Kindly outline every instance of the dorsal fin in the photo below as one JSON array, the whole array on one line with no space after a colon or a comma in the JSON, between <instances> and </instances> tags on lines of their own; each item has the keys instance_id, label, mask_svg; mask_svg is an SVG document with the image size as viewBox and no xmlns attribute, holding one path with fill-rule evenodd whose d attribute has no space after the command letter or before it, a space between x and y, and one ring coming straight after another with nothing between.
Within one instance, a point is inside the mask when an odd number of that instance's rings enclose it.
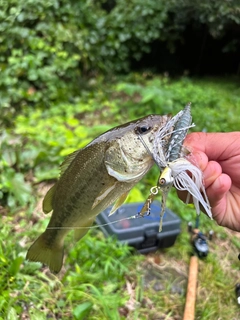
<instances>
[{"instance_id":1,"label":"dorsal fin","mask_svg":"<svg viewBox=\"0 0 240 320\"><path fill-rule=\"evenodd\" d=\"M52 203L53 196L55 192L56 186L56 184L52 186L48 191L45 196L43 200L42 207L44 213L46 214L52 211L53 210Z\"/></svg>"},{"instance_id":2,"label":"dorsal fin","mask_svg":"<svg viewBox=\"0 0 240 320\"><path fill-rule=\"evenodd\" d=\"M72 162L75 158L80 150L77 150L67 156L63 162L60 166L60 176L64 175L63 174L67 169Z\"/></svg>"}]
</instances>

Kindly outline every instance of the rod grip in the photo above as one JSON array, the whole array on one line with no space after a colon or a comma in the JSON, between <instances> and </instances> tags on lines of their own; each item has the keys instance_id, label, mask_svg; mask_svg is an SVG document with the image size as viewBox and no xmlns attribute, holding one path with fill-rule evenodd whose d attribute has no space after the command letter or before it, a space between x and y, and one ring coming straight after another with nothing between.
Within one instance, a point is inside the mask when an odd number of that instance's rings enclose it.
<instances>
[{"instance_id":1,"label":"rod grip","mask_svg":"<svg viewBox=\"0 0 240 320\"><path fill-rule=\"evenodd\" d=\"M188 282L186 300L184 312L183 320L194 320L195 310L196 292L197 288L197 284L198 264L198 259L196 256L192 256L190 259L189 272Z\"/></svg>"}]
</instances>

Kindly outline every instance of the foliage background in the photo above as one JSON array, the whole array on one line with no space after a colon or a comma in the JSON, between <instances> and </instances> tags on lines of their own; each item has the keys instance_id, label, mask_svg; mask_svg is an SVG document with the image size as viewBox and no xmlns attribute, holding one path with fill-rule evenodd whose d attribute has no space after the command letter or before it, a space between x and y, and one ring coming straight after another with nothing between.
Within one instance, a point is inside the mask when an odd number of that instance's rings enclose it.
<instances>
[{"instance_id":1,"label":"foliage background","mask_svg":"<svg viewBox=\"0 0 240 320\"><path fill-rule=\"evenodd\" d=\"M1 53L0 62L1 75L0 84L1 113L4 122L11 123L11 116L26 107L39 105L44 109L49 108L52 102L75 102L78 98L80 93L86 86L86 76L94 77L100 73L129 72L133 61L139 60L146 52L150 52L152 43L156 41L166 47L169 52L173 53L177 46L181 46L185 40L185 31L191 25L192 31L191 42L203 26L212 39L222 38L229 34L219 51L226 52L239 52L240 45L239 41L240 27L239 3L235 0L227 1L218 0L213 2L205 0L193 3L187 0L177 1L132 0L127 2L123 0L86 0L82 1L68 0L10 0L0 2L0 49ZM160 65L167 64L167 56ZM161 52L157 51L161 60ZM234 67L236 74L238 66Z\"/></svg>"},{"instance_id":2,"label":"foliage background","mask_svg":"<svg viewBox=\"0 0 240 320\"><path fill-rule=\"evenodd\" d=\"M25 261L26 252L33 240L46 228L49 218L41 213L41 200L49 186L58 176L58 167L66 155L84 146L96 136L114 126L151 113L177 113L188 101L192 101L192 113L196 131L228 131L239 130L240 92L236 63L234 76L197 78L190 69L191 78L186 72L173 76L167 72L159 75L149 70L133 71L134 61L144 61L157 43L171 56L170 62L176 59L179 46L184 44L186 32L191 24L193 32L201 31L203 26L211 39L223 39L221 50L225 52L239 52L239 6L237 1L192 2L184 0L158 1L144 0L118 1L10 0L0 2L0 70L0 119L1 123L0 192L1 233L0 238L0 319L182 319L185 298L188 266L191 247L186 229L187 222L195 220L195 213L192 207L183 205L173 191L169 197L168 206L182 218L182 231L173 247L147 256L141 256L110 238L105 239L99 230L93 229L80 243L74 244L70 234L66 242L66 257L64 271L56 277L39 264ZM233 288L238 280L239 264L237 257L240 247L239 234L219 227L201 214L201 229L206 233L211 229L215 231L214 241L210 243L210 253L206 260L199 262L200 266L196 319L239 319L240 315ZM143 201L148 194L148 189L156 183L157 167L153 169L131 193L128 201ZM159 62L163 67L166 61Z\"/></svg>"}]
</instances>

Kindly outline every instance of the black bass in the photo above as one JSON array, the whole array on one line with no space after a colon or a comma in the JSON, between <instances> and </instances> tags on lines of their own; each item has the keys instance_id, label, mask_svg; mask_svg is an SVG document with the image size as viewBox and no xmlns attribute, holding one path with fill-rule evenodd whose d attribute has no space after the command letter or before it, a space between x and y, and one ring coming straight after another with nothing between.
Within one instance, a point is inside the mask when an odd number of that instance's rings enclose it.
<instances>
[{"instance_id":1,"label":"black bass","mask_svg":"<svg viewBox=\"0 0 240 320\"><path fill-rule=\"evenodd\" d=\"M154 163L152 155L153 151L153 143L155 138L156 132L168 122L171 117L156 115L151 115L122 125L114 128L106 132L95 139L84 148L76 151L72 154L68 156L61 166L61 174L59 179L55 185L48 191L43 201L43 210L45 214L53 211L48 227L32 245L28 251L26 258L32 261L37 261L48 265L51 271L57 273L61 270L63 259L64 238L72 228L75 233L75 239L80 240L87 232L93 223L97 215L115 201L112 213L124 202L130 189L141 180L144 175L148 172Z\"/></svg>"}]
</instances>

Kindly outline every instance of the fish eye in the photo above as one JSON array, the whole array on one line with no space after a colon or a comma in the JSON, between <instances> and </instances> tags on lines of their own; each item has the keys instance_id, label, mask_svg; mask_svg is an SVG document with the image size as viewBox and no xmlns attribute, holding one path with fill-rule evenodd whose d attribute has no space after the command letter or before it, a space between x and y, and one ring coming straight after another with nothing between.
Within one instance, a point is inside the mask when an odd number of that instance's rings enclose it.
<instances>
[{"instance_id":1,"label":"fish eye","mask_svg":"<svg viewBox=\"0 0 240 320\"><path fill-rule=\"evenodd\" d=\"M151 130L151 127L146 125L142 125L144 126L138 126L135 128L135 132L139 134L144 134Z\"/></svg>"}]
</instances>

